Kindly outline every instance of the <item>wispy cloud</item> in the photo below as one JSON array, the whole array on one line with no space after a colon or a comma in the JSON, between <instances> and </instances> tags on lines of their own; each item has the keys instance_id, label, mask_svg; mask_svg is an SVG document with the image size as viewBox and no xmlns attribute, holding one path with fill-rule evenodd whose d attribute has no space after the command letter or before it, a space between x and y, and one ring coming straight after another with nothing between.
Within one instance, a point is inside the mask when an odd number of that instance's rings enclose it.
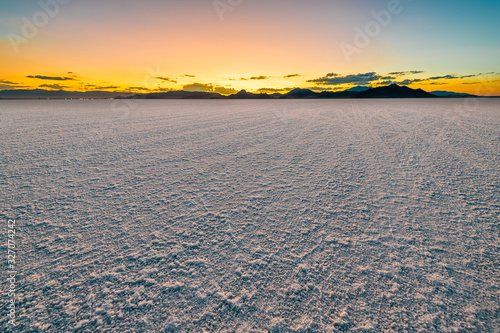
<instances>
[{"instance_id":1,"label":"wispy cloud","mask_svg":"<svg viewBox=\"0 0 500 333\"><path fill-rule=\"evenodd\" d=\"M192 83L190 84L185 85L181 88L186 91L195 91L208 92L212 92L213 90L213 85L209 84L196 83Z\"/></svg>"},{"instance_id":2,"label":"wispy cloud","mask_svg":"<svg viewBox=\"0 0 500 333\"><path fill-rule=\"evenodd\" d=\"M155 92L167 92L173 90L169 88L165 88L159 87L152 90Z\"/></svg>"},{"instance_id":3,"label":"wispy cloud","mask_svg":"<svg viewBox=\"0 0 500 333\"><path fill-rule=\"evenodd\" d=\"M399 81L395 81L390 79L386 81L378 82L378 84L383 85L390 84L407 85L415 83L427 83L435 85L441 83L433 82L430 81L444 80L449 80L462 79L480 76L483 73L478 73L480 74L460 75L451 74L439 76L435 76L424 78L407 79ZM384 77L380 79L385 79L385 77Z\"/></svg>"},{"instance_id":4,"label":"wispy cloud","mask_svg":"<svg viewBox=\"0 0 500 333\"><path fill-rule=\"evenodd\" d=\"M27 88L31 88L28 86L21 85L15 84L8 84L0 83L0 90L9 90L14 89Z\"/></svg>"},{"instance_id":5,"label":"wispy cloud","mask_svg":"<svg viewBox=\"0 0 500 333\"><path fill-rule=\"evenodd\" d=\"M416 70L412 70L414 71L404 71L394 72L390 72L389 75L401 76L405 75L416 74L424 73L424 71Z\"/></svg>"},{"instance_id":6,"label":"wispy cloud","mask_svg":"<svg viewBox=\"0 0 500 333\"><path fill-rule=\"evenodd\" d=\"M291 78L301 76L300 74L291 74L289 75L285 75L284 78Z\"/></svg>"},{"instance_id":7,"label":"wispy cloud","mask_svg":"<svg viewBox=\"0 0 500 333\"><path fill-rule=\"evenodd\" d=\"M53 76L35 75L28 75L27 78L39 79L46 80L54 80L58 81L69 80L75 80L75 78L74 77L62 76Z\"/></svg>"},{"instance_id":8,"label":"wispy cloud","mask_svg":"<svg viewBox=\"0 0 500 333\"><path fill-rule=\"evenodd\" d=\"M338 87L307 87L304 89L308 89L311 90L315 92L330 91L342 90L346 88Z\"/></svg>"},{"instance_id":9,"label":"wispy cloud","mask_svg":"<svg viewBox=\"0 0 500 333\"><path fill-rule=\"evenodd\" d=\"M287 92L292 90L294 88L261 88L257 89L257 92L262 93L271 93L269 94L276 93Z\"/></svg>"},{"instance_id":10,"label":"wispy cloud","mask_svg":"<svg viewBox=\"0 0 500 333\"><path fill-rule=\"evenodd\" d=\"M322 77L315 79L306 81L318 84L331 85L350 84L365 85L369 84L384 77L374 72L364 73L352 74L343 76L339 74L335 73L329 73Z\"/></svg>"},{"instance_id":11,"label":"wispy cloud","mask_svg":"<svg viewBox=\"0 0 500 333\"><path fill-rule=\"evenodd\" d=\"M215 86L214 88L214 92L215 92L226 95L234 94L238 92L236 89L223 87L221 86Z\"/></svg>"},{"instance_id":12,"label":"wispy cloud","mask_svg":"<svg viewBox=\"0 0 500 333\"><path fill-rule=\"evenodd\" d=\"M103 90L116 89L120 88L117 86L112 85L108 86L95 86L94 89L99 90Z\"/></svg>"},{"instance_id":13,"label":"wispy cloud","mask_svg":"<svg viewBox=\"0 0 500 333\"><path fill-rule=\"evenodd\" d=\"M427 80L431 80L448 79L460 79L473 77L481 75L481 72L480 74L464 75L461 76L457 75L452 75L436 76L427 78Z\"/></svg>"},{"instance_id":14,"label":"wispy cloud","mask_svg":"<svg viewBox=\"0 0 500 333\"><path fill-rule=\"evenodd\" d=\"M167 77L155 77L155 78L164 82L168 82L177 83L177 81L173 79L171 79Z\"/></svg>"},{"instance_id":15,"label":"wispy cloud","mask_svg":"<svg viewBox=\"0 0 500 333\"><path fill-rule=\"evenodd\" d=\"M271 78L268 76L264 76L260 75L262 76L256 76L248 78L240 78L240 80L265 80Z\"/></svg>"},{"instance_id":16,"label":"wispy cloud","mask_svg":"<svg viewBox=\"0 0 500 333\"><path fill-rule=\"evenodd\" d=\"M134 90L145 91L150 91L150 89L145 87L137 86L131 86L133 87L129 87L125 90L130 91Z\"/></svg>"},{"instance_id":17,"label":"wispy cloud","mask_svg":"<svg viewBox=\"0 0 500 333\"><path fill-rule=\"evenodd\" d=\"M233 94L237 92L237 90L232 88L225 87L217 85L210 84L196 83L191 83L193 84L188 84L183 86L183 90L188 91L212 92L214 92L226 95Z\"/></svg>"}]
</instances>

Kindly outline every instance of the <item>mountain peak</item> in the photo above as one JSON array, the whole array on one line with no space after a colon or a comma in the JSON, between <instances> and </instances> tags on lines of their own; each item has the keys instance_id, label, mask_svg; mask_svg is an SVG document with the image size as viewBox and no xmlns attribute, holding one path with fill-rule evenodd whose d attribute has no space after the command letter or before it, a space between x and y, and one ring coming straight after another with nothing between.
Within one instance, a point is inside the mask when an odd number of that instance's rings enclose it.
<instances>
[{"instance_id":1,"label":"mountain peak","mask_svg":"<svg viewBox=\"0 0 500 333\"><path fill-rule=\"evenodd\" d=\"M392 84L388 86L383 86L370 89L359 93L354 96L356 98L432 98L436 96L425 91L421 89L413 89L406 86L400 86L396 84Z\"/></svg>"},{"instance_id":2,"label":"mountain peak","mask_svg":"<svg viewBox=\"0 0 500 333\"><path fill-rule=\"evenodd\" d=\"M311 97L316 95L318 94L309 89L297 88L296 88L283 95L289 98L306 98Z\"/></svg>"}]
</instances>

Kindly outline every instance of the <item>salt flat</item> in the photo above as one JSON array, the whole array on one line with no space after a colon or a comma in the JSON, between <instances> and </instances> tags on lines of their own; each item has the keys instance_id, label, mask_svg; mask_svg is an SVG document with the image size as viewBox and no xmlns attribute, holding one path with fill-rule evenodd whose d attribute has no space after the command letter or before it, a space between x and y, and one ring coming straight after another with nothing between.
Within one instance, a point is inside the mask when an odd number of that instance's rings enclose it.
<instances>
[{"instance_id":1,"label":"salt flat","mask_svg":"<svg viewBox=\"0 0 500 333\"><path fill-rule=\"evenodd\" d=\"M17 218L18 266L18 332L371 332L500 332L500 254L499 231L500 199L500 99L443 99L435 100L372 100L186 101L178 100L114 101L0 101L1 212L5 232L8 218ZM0 317L0 331L9 331L6 315Z\"/></svg>"}]
</instances>

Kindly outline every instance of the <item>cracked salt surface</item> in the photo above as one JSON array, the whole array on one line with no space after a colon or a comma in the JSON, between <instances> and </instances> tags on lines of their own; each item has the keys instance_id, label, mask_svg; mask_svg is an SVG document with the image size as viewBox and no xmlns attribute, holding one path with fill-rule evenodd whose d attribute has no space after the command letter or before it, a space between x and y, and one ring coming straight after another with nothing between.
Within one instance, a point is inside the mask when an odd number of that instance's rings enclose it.
<instances>
[{"instance_id":1,"label":"cracked salt surface","mask_svg":"<svg viewBox=\"0 0 500 333\"><path fill-rule=\"evenodd\" d=\"M500 332L499 228L500 100L478 100L476 110L467 110L461 99L432 100L152 101L1 101L1 214L4 220L15 217L18 225L18 332L370 332L381 331ZM0 316L0 331L11 331L6 315Z\"/></svg>"}]
</instances>

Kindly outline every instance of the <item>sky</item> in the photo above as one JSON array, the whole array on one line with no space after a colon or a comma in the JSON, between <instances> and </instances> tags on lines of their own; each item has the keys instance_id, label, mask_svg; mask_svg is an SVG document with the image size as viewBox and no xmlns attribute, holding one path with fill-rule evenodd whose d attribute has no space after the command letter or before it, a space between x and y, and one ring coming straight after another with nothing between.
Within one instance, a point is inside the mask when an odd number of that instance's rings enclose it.
<instances>
[{"instance_id":1,"label":"sky","mask_svg":"<svg viewBox=\"0 0 500 333\"><path fill-rule=\"evenodd\" d=\"M140 92L178 90L213 91L228 95L242 89L254 92L285 92L296 87L330 91L343 90L356 86L377 86L395 83L428 91L443 90L484 95L500 95L500 0L490 0L271 0L26 0L20 1L0 0L0 89L36 89L83 91L99 90Z\"/></svg>"}]
</instances>

